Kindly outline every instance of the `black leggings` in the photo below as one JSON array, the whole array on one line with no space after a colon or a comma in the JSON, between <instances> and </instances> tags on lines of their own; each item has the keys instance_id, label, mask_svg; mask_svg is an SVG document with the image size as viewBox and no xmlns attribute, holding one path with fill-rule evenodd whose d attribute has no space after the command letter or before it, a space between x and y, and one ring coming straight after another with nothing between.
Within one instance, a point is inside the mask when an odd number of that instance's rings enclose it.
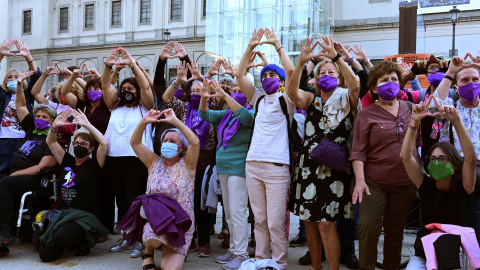
<instances>
[{"instance_id":1,"label":"black leggings","mask_svg":"<svg viewBox=\"0 0 480 270\"><path fill-rule=\"evenodd\" d=\"M141 162L139 158L133 156L121 157L113 157L107 156L106 163L104 169L111 183L116 198L116 202L118 209L118 221L120 221L129 209L133 201L140 195L145 194L148 175L148 171L145 165Z\"/></svg>"},{"instance_id":2,"label":"black leggings","mask_svg":"<svg viewBox=\"0 0 480 270\"><path fill-rule=\"evenodd\" d=\"M210 215L207 210L209 209L201 210L200 206L201 202L201 195L203 178L206 170L201 170L197 169L196 172L195 182L194 197L194 210L196 229L192 240L193 242L198 235L198 245L202 246L210 243Z\"/></svg>"},{"instance_id":3,"label":"black leggings","mask_svg":"<svg viewBox=\"0 0 480 270\"><path fill-rule=\"evenodd\" d=\"M50 262L55 260L59 258L63 253L66 248L75 248L87 245L87 241L85 233L81 226L76 223L77 222L72 221L65 224L57 230L54 234L54 241L55 245L52 247L46 247L42 242L40 243L39 254L40 257L43 262Z\"/></svg>"}]
</instances>

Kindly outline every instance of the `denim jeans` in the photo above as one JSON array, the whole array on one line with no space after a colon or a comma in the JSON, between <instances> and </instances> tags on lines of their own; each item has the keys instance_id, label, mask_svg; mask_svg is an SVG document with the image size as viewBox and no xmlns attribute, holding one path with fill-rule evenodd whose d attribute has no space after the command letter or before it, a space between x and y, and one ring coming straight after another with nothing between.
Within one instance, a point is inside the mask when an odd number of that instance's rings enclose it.
<instances>
[{"instance_id":1,"label":"denim jeans","mask_svg":"<svg viewBox=\"0 0 480 270\"><path fill-rule=\"evenodd\" d=\"M22 139L15 139L1 138L0 141L0 172L4 172L3 171L8 169L10 164L11 159L16 146L17 146Z\"/></svg>"}]
</instances>

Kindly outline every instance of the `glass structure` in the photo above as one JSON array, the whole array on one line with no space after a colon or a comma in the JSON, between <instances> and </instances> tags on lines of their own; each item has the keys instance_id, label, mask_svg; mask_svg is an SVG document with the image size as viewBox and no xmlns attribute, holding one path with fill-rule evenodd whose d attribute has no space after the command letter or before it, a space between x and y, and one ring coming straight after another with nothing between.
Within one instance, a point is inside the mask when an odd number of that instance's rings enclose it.
<instances>
[{"instance_id":1,"label":"glass structure","mask_svg":"<svg viewBox=\"0 0 480 270\"><path fill-rule=\"evenodd\" d=\"M274 28L277 36L295 64L300 52L300 41L309 36L321 37L319 36L329 36L332 22L331 15L331 0L208 0L206 12L206 34L205 53L195 59L203 66L210 66L213 59L219 59L228 58L236 68L255 29L262 28ZM270 63L280 64L280 58L272 45L263 45L256 48L264 54ZM253 71L249 71L256 77L256 84L260 87L258 78L260 66Z\"/></svg>"}]
</instances>

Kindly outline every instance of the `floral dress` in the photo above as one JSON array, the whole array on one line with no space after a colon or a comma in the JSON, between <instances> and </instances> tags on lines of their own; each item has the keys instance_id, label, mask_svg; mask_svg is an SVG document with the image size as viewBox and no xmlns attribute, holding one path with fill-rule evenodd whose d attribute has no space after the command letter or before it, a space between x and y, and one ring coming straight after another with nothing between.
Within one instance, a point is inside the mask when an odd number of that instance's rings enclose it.
<instances>
[{"instance_id":1,"label":"floral dress","mask_svg":"<svg viewBox=\"0 0 480 270\"><path fill-rule=\"evenodd\" d=\"M353 182L353 175L350 162L348 163L346 172L341 172L335 171L324 165L320 165L310 158L310 151L315 148L322 139L326 138L339 144L346 148L350 134L353 129L354 117L351 111L335 126L330 126L327 118L323 112L324 103L320 96L316 96L306 111L304 144L302 148L298 166L296 168L291 192L290 205L294 214L299 216L301 220L320 222L335 221L341 218L352 219L354 215L353 206L351 200L351 189Z\"/></svg>"},{"instance_id":2,"label":"floral dress","mask_svg":"<svg viewBox=\"0 0 480 270\"><path fill-rule=\"evenodd\" d=\"M147 194L157 193L172 199L176 200L189 216L192 221L192 225L189 230L185 233L185 240L186 244L180 247L171 246L166 235L157 236L151 227L148 221L144 225L143 237L143 242L153 239L161 242L180 254L186 256L193 236L195 222L194 221L193 201L194 193L194 177L191 176L186 167L185 161L183 157L174 166L165 167L163 157L160 157L154 165L150 173L147 185Z\"/></svg>"}]
</instances>

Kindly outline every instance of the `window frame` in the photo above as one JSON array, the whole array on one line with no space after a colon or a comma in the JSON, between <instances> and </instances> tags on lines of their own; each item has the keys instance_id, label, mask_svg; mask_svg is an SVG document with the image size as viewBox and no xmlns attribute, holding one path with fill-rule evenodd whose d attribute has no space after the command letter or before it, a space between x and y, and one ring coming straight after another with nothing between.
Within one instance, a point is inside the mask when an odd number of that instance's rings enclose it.
<instances>
[{"instance_id":1,"label":"window frame","mask_svg":"<svg viewBox=\"0 0 480 270\"><path fill-rule=\"evenodd\" d=\"M122 17L122 1L120 0L112 0L111 3L111 14L110 27L113 28L121 28L123 24ZM120 9L119 18L120 16L119 24L114 24L114 3L119 3L120 5Z\"/></svg>"},{"instance_id":2,"label":"window frame","mask_svg":"<svg viewBox=\"0 0 480 270\"><path fill-rule=\"evenodd\" d=\"M58 32L61 33L65 33L69 32L69 10L70 10L68 6L60 6L58 10L59 10L59 21ZM62 24L62 12L61 14L62 9L66 9L65 8L67 9L67 29L63 29L61 28Z\"/></svg>"},{"instance_id":3,"label":"window frame","mask_svg":"<svg viewBox=\"0 0 480 270\"><path fill-rule=\"evenodd\" d=\"M83 29L85 31L90 31L95 30L95 16L96 12L95 11L95 6L96 8L95 2L88 2L84 4L84 12L83 16L84 20ZM91 28L87 28L87 7L92 5L93 7L92 25L92 27Z\"/></svg>"},{"instance_id":4,"label":"window frame","mask_svg":"<svg viewBox=\"0 0 480 270\"><path fill-rule=\"evenodd\" d=\"M184 1L182 0L168 0L170 1L169 18L169 22L179 22L183 21L183 15ZM179 18L175 18L175 19L172 18L173 12L173 2L175 2L177 1L181 2L180 13L180 14Z\"/></svg>"},{"instance_id":5,"label":"window frame","mask_svg":"<svg viewBox=\"0 0 480 270\"><path fill-rule=\"evenodd\" d=\"M140 0L139 3L139 24L142 25L151 25L152 23L152 11L153 1L151 0ZM142 6L144 2L145 1L149 1L150 4L148 13L148 21L142 21L142 15L143 11L142 10Z\"/></svg>"},{"instance_id":6,"label":"window frame","mask_svg":"<svg viewBox=\"0 0 480 270\"><path fill-rule=\"evenodd\" d=\"M202 17L200 18L205 19L207 15L206 9L207 7L207 0L203 0L202 3L203 6L202 11Z\"/></svg>"},{"instance_id":7,"label":"window frame","mask_svg":"<svg viewBox=\"0 0 480 270\"><path fill-rule=\"evenodd\" d=\"M29 8L31 9L26 9L22 10L22 30L21 28L22 35L32 35L32 25L33 9ZM30 27L29 32L25 32L25 18L26 12L29 12L30 16L29 27Z\"/></svg>"}]
</instances>

